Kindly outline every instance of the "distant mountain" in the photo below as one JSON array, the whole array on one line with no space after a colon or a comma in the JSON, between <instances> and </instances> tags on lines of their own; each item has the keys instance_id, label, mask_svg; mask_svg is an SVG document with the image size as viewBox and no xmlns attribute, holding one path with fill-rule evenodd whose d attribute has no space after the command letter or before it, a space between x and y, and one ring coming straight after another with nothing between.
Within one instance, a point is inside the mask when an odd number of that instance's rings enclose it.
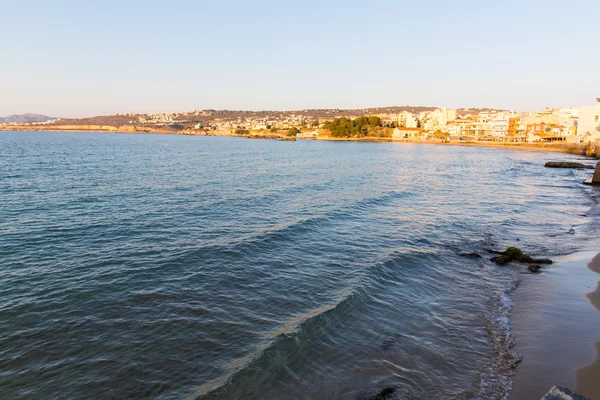
<instances>
[{"instance_id":1,"label":"distant mountain","mask_svg":"<svg viewBox=\"0 0 600 400\"><path fill-rule=\"evenodd\" d=\"M0 117L0 123L20 123L37 122L41 122L56 119L53 117L49 117L44 115L27 113L28 114L14 115L10 115L4 118Z\"/></svg>"}]
</instances>

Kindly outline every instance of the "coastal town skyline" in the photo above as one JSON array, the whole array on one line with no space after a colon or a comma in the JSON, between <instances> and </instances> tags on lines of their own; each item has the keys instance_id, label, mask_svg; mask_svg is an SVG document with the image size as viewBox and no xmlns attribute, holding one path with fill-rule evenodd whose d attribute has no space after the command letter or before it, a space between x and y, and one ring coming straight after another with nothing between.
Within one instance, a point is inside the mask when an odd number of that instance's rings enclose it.
<instances>
[{"instance_id":1,"label":"coastal town skyline","mask_svg":"<svg viewBox=\"0 0 600 400\"><path fill-rule=\"evenodd\" d=\"M291 137L305 139L356 138L369 138L379 140L413 140L476 141L539 142L594 143L600 141L600 96L592 104L580 107L550 108L532 112L522 112L492 109L457 109L411 106L346 110L342 109L314 109L287 111L197 110L169 113L133 114L129 113L78 119L53 118L33 114L0 118L0 129L6 130L86 131L144 133L163 133L208 136L245 136L255 138L273 137L286 140Z\"/></svg>"}]
</instances>

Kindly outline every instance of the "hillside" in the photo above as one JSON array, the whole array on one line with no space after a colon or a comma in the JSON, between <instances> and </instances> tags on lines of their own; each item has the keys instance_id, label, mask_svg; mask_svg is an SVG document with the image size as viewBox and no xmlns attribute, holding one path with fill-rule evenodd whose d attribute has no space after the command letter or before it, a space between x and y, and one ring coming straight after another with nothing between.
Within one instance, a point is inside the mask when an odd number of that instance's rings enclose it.
<instances>
[{"instance_id":1,"label":"hillside","mask_svg":"<svg viewBox=\"0 0 600 400\"><path fill-rule=\"evenodd\" d=\"M23 123L38 122L42 122L55 119L54 117L49 117L44 115L27 113L28 114L23 114L17 115L13 114L6 117L0 117L0 123Z\"/></svg>"}]
</instances>

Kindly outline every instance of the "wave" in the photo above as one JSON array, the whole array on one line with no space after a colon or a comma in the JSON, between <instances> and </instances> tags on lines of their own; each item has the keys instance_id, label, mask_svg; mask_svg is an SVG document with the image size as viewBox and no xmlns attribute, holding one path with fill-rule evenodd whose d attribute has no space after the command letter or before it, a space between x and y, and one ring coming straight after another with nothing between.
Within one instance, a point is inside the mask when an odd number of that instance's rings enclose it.
<instances>
[{"instance_id":1,"label":"wave","mask_svg":"<svg viewBox=\"0 0 600 400\"><path fill-rule=\"evenodd\" d=\"M278 376L282 371L292 374L287 365L292 360L303 357L308 340L326 340L329 334L357 314L362 315L361 308L366 307L367 303L380 301L373 298L372 293L380 291L383 287L391 282L398 283L401 279L401 275L407 272L406 268L394 268L401 262L403 266L420 265L414 262L416 258L422 262L431 261L434 254L426 251L406 253L394 251L379 261L367 266L363 278L352 288L344 290L336 302L305 313L299 318L295 318L293 324L285 323L283 328L277 330L277 335L269 344L255 353L233 361L228 364L238 369L228 375L198 387L187 399L228 398L253 398L252 393L263 393L261 385L268 387L272 378ZM400 335L384 339L380 347L391 347ZM268 333L267 337L275 336Z\"/></svg>"},{"instance_id":2,"label":"wave","mask_svg":"<svg viewBox=\"0 0 600 400\"><path fill-rule=\"evenodd\" d=\"M319 215L297 220L286 225L263 231L255 235L240 238L227 242L219 242L201 245L195 248L188 248L177 256L170 258L167 263L171 265L187 265L191 262L202 259L204 255L225 254L246 254L250 251L259 252L278 244L292 242L300 235L306 232L313 232L325 224L356 216L357 212L368 210L374 207L388 204L397 199L403 198L413 195L408 192L389 192L380 196L368 198L357 201L349 206L332 210Z\"/></svg>"},{"instance_id":3,"label":"wave","mask_svg":"<svg viewBox=\"0 0 600 400\"><path fill-rule=\"evenodd\" d=\"M522 357L511 349L515 346L515 339L512 333L512 327L509 318L512 307L512 301L510 297L510 292L517 288L520 282L516 280L495 299L493 310L490 314L486 315L486 324L494 350L494 355L491 360L482 373L480 384L480 390L473 400L496 399L501 399L506 400L512 387L512 377L515 373L516 365L521 361Z\"/></svg>"}]
</instances>

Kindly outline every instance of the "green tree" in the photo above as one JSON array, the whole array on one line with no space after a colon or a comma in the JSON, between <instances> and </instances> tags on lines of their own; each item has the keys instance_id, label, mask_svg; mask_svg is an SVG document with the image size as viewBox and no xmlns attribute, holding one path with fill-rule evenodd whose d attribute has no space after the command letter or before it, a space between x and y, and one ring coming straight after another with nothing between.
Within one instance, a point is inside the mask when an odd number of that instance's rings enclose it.
<instances>
[{"instance_id":1,"label":"green tree","mask_svg":"<svg viewBox=\"0 0 600 400\"><path fill-rule=\"evenodd\" d=\"M293 127L289 129L287 133L287 136L296 136L301 131L298 128L294 127Z\"/></svg>"}]
</instances>

